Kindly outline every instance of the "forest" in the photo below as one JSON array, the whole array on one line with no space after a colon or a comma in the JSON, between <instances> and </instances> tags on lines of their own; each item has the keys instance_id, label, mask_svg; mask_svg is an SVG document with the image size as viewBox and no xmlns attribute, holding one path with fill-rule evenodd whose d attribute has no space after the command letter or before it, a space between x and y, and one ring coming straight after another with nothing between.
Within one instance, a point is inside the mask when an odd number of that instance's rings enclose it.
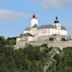
<instances>
[{"instance_id":1,"label":"forest","mask_svg":"<svg viewBox=\"0 0 72 72\"><path fill-rule=\"evenodd\" d=\"M59 50L59 53L54 55L56 56L53 57L53 60L51 59L49 54L50 52L53 48L50 48L45 44L38 46L28 45L23 48L16 49L12 47L14 46L11 46L15 44L15 42L16 38L9 38L5 39L2 35L0 38L0 72L45 72L43 71L45 63L46 63L46 61L49 66L46 71L47 72L72 72L72 47L63 48L63 50ZM49 63L52 62L51 64Z\"/></svg>"}]
</instances>

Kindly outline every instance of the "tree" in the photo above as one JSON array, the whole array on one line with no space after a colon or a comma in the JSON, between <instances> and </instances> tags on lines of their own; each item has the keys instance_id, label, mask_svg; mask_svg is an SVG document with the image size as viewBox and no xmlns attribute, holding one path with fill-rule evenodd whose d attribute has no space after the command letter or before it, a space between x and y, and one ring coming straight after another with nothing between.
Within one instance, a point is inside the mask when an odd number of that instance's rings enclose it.
<instances>
[{"instance_id":1,"label":"tree","mask_svg":"<svg viewBox=\"0 0 72 72\"><path fill-rule=\"evenodd\" d=\"M8 37L7 39L7 43L10 45L15 45L16 43L16 38L18 37L11 37L13 38Z\"/></svg>"},{"instance_id":2,"label":"tree","mask_svg":"<svg viewBox=\"0 0 72 72\"><path fill-rule=\"evenodd\" d=\"M6 40L4 36L0 36L0 45L6 45L7 44Z\"/></svg>"},{"instance_id":3,"label":"tree","mask_svg":"<svg viewBox=\"0 0 72 72\"><path fill-rule=\"evenodd\" d=\"M50 48L46 45L48 44L43 44L39 46L29 45L27 45L23 48L17 49L17 50L10 46L6 46L7 44L6 45L7 40L3 37L1 37L0 40L0 45L1 43L0 48L0 72L43 72L43 69L45 65L48 65L48 69L47 67L46 72L72 72L72 46L71 48L67 47L69 48L65 48L61 51L60 52L59 54L56 54L56 49L54 48Z\"/></svg>"},{"instance_id":4,"label":"tree","mask_svg":"<svg viewBox=\"0 0 72 72\"><path fill-rule=\"evenodd\" d=\"M51 37L50 36L49 41L54 41L54 39L55 38Z\"/></svg>"}]
</instances>

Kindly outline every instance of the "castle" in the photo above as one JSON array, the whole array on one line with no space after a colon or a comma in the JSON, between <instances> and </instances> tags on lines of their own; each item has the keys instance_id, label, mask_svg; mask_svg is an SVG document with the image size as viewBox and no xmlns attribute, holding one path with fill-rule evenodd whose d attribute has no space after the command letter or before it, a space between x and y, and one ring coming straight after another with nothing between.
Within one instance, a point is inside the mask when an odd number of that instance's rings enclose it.
<instances>
[{"instance_id":1,"label":"castle","mask_svg":"<svg viewBox=\"0 0 72 72\"><path fill-rule=\"evenodd\" d=\"M68 33L66 28L61 25L58 19L58 17L56 17L54 23L49 25L50 24L46 25L39 25L38 20L35 14L34 13L31 19L31 26L26 28L25 29L23 33L19 35L21 36L17 37L16 41L16 45L14 46L19 47L24 47L26 43L27 44L33 44L37 45L45 43L49 44L50 46L53 45L51 46L56 46L56 43L60 44L58 45L58 47L61 43L65 45L66 44L68 45L68 41L70 40L70 36L68 36ZM72 46L72 45L71 40L69 44L71 44L70 46ZM67 43L63 43L66 42L67 42Z\"/></svg>"}]
</instances>

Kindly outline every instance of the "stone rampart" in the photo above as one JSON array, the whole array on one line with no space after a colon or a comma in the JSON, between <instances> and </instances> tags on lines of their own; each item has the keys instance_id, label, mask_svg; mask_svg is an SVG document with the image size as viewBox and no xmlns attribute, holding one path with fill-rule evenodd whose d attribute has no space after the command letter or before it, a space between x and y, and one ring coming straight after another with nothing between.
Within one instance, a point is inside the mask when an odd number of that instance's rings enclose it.
<instances>
[{"instance_id":1,"label":"stone rampart","mask_svg":"<svg viewBox=\"0 0 72 72\"><path fill-rule=\"evenodd\" d=\"M50 47L56 47L63 48L68 47L72 47L72 41L32 41L28 42L22 42L18 44L15 45L15 48L22 48L27 44L38 45L47 44L49 48Z\"/></svg>"}]
</instances>

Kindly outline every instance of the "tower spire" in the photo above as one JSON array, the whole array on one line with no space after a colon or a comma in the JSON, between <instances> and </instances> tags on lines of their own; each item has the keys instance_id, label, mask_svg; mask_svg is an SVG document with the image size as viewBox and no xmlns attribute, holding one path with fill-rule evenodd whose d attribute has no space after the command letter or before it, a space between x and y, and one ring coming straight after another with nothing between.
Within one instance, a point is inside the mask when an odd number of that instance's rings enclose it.
<instances>
[{"instance_id":1,"label":"tower spire","mask_svg":"<svg viewBox=\"0 0 72 72\"><path fill-rule=\"evenodd\" d=\"M56 15L56 20L58 20L58 17Z\"/></svg>"},{"instance_id":2,"label":"tower spire","mask_svg":"<svg viewBox=\"0 0 72 72\"><path fill-rule=\"evenodd\" d=\"M36 18L36 16L37 15L33 14L32 18Z\"/></svg>"},{"instance_id":3,"label":"tower spire","mask_svg":"<svg viewBox=\"0 0 72 72\"><path fill-rule=\"evenodd\" d=\"M31 23L31 27L33 27L35 25L39 26L38 25L38 20L35 14L32 15Z\"/></svg>"},{"instance_id":4,"label":"tower spire","mask_svg":"<svg viewBox=\"0 0 72 72\"><path fill-rule=\"evenodd\" d=\"M54 23L59 23L58 17L56 16Z\"/></svg>"}]
</instances>

